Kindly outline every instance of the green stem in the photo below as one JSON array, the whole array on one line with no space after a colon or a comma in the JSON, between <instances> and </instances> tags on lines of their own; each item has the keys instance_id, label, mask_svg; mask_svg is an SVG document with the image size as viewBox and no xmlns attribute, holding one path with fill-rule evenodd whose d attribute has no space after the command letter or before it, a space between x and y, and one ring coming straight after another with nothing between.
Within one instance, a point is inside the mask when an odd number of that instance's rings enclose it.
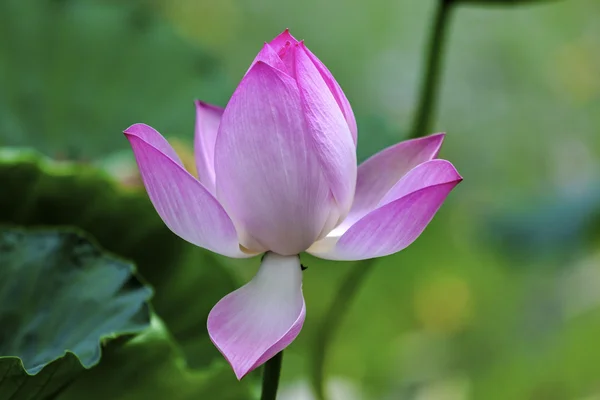
<instances>
[{"instance_id":1,"label":"green stem","mask_svg":"<svg viewBox=\"0 0 600 400\"><path fill-rule=\"evenodd\" d=\"M445 44L451 12L455 0L439 0L433 25L429 38L426 62L426 71L421 80L421 85L418 106L412 128L410 137L415 138L423 136L429 133L430 126L435 111L441 74L441 69L443 60Z\"/></svg>"},{"instance_id":2,"label":"green stem","mask_svg":"<svg viewBox=\"0 0 600 400\"><path fill-rule=\"evenodd\" d=\"M264 364L263 375L262 391L261 400L276 400L279 383L280 373L282 364L283 354L282 350Z\"/></svg>"},{"instance_id":3,"label":"green stem","mask_svg":"<svg viewBox=\"0 0 600 400\"><path fill-rule=\"evenodd\" d=\"M361 285L375 264L374 258L363 262L358 262L351 266L350 270L336 293L329 309L325 315L317 333L313 355L313 371L312 382L313 390L318 400L325 400L324 381L324 367L327 355L327 351L339 325ZM439 0L433 25L429 40L427 56L427 70L422 80L419 103L411 134L412 138L421 137L428 133L429 126L435 106L438 90L447 27L454 0Z\"/></svg>"},{"instance_id":4,"label":"green stem","mask_svg":"<svg viewBox=\"0 0 600 400\"><path fill-rule=\"evenodd\" d=\"M313 390L318 400L326 400L324 385L324 367L329 346L341 321L351 304L351 300L355 295L364 280L375 264L375 259L370 259L363 262L358 262L352 265L349 272L344 279L337 292L333 300L329 309L323 318L322 323L318 329L316 337L315 347L313 350L313 370L312 382Z\"/></svg>"}]
</instances>

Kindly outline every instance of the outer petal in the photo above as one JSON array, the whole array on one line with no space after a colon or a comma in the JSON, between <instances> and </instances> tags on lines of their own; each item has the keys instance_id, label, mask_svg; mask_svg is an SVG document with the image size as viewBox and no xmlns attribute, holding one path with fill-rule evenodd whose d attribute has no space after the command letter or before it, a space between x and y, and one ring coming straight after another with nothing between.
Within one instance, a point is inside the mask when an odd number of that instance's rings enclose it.
<instances>
[{"instance_id":1,"label":"outer petal","mask_svg":"<svg viewBox=\"0 0 600 400\"><path fill-rule=\"evenodd\" d=\"M129 128L125 132L134 152L143 181L149 196L155 208L165 223L175 234L192 243L218 253L232 257L247 257L251 256L240 251L237 235L233 224L225 211L216 199L190 174L183 168L174 151L167 142L157 131L143 124L136 124Z\"/></svg>"},{"instance_id":2,"label":"outer petal","mask_svg":"<svg viewBox=\"0 0 600 400\"><path fill-rule=\"evenodd\" d=\"M313 151L310 135L307 131L297 87L292 78L262 62L257 62L247 74L232 97L222 117L216 144L215 162L218 198L232 217L242 236L242 244L254 241L264 248L285 255L297 254L310 246L319 236L334 206L328 186L321 172L321 166Z\"/></svg>"},{"instance_id":3,"label":"outer petal","mask_svg":"<svg viewBox=\"0 0 600 400\"><path fill-rule=\"evenodd\" d=\"M402 142L383 150L369 158L358 167L356 190L351 210L343 225L346 229L355 222L377 207L380 201L403 176L421 163L434 159L437 155L442 144L445 134L442 133Z\"/></svg>"},{"instance_id":4,"label":"outer petal","mask_svg":"<svg viewBox=\"0 0 600 400\"><path fill-rule=\"evenodd\" d=\"M355 145L357 142L357 127L356 120L349 102L341 88L331 73L323 63L311 52L307 49L308 56L309 56L324 80L327 86L333 95L337 103L341 109L347 123Z\"/></svg>"},{"instance_id":5,"label":"outer petal","mask_svg":"<svg viewBox=\"0 0 600 400\"><path fill-rule=\"evenodd\" d=\"M219 123L224 109L201 101L196 101L196 120L194 146L194 152L197 170L200 182L212 193L216 193L215 192L214 150Z\"/></svg>"},{"instance_id":6,"label":"outer petal","mask_svg":"<svg viewBox=\"0 0 600 400\"><path fill-rule=\"evenodd\" d=\"M305 319L305 305L302 293L302 273L298 255L286 257L268 252L263 259L260 269L251 282L223 298L211 311L208 318L208 330L211 339L231 365L238 379L242 378L249 372L261 365L290 344L299 334Z\"/></svg>"},{"instance_id":7,"label":"outer petal","mask_svg":"<svg viewBox=\"0 0 600 400\"><path fill-rule=\"evenodd\" d=\"M407 174L392 190L398 197L388 197L381 203L379 208L372 211L350 227L344 232L335 231L329 236L313 245L308 252L321 258L339 260L357 260L384 256L400 251L412 243L423 231L438 210L449 193L462 179L450 162L443 160L432 160L416 167Z\"/></svg>"},{"instance_id":8,"label":"outer petal","mask_svg":"<svg viewBox=\"0 0 600 400\"><path fill-rule=\"evenodd\" d=\"M302 102L302 107L313 142L314 149L331 191L341 210L342 218L346 216L351 207L355 189L357 169L356 164L356 149L347 124L341 110L317 69L310 59L304 45L299 43L295 52L295 60L296 76Z\"/></svg>"}]
</instances>

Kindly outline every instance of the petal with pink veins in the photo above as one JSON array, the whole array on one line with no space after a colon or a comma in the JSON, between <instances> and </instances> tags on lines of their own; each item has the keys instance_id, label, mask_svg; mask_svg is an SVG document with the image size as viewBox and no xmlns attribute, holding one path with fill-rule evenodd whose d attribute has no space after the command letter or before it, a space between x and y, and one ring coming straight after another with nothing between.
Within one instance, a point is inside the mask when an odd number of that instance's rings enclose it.
<instances>
[{"instance_id":1,"label":"petal with pink veins","mask_svg":"<svg viewBox=\"0 0 600 400\"><path fill-rule=\"evenodd\" d=\"M281 256L274 253L267 253L264 257L257 275L246 285L224 297L210 312L207 325L211 340L231 365L238 379L242 378L248 373L264 363L288 346L299 334L305 319L305 304L302 292L302 274L299 256Z\"/></svg>"},{"instance_id":2,"label":"petal with pink veins","mask_svg":"<svg viewBox=\"0 0 600 400\"><path fill-rule=\"evenodd\" d=\"M194 153L199 180L211 193L215 193L214 153L216 138L221 117L223 112L223 108L200 101L196 101L196 119L194 145Z\"/></svg>"},{"instance_id":3,"label":"petal with pink veins","mask_svg":"<svg viewBox=\"0 0 600 400\"><path fill-rule=\"evenodd\" d=\"M425 229L450 192L462 179L451 163L445 160L431 160L416 167L403 177L380 203L378 208L372 211L345 230L336 229L325 238L311 246L307 251L317 257L336 260L358 260L379 257L395 253L409 246Z\"/></svg>"},{"instance_id":4,"label":"petal with pink veins","mask_svg":"<svg viewBox=\"0 0 600 400\"><path fill-rule=\"evenodd\" d=\"M155 130L146 125L136 124L126 130L125 134L131 145L139 168L140 173L148 194L156 210L167 226L176 234L182 238L196 245L221 254L232 257L247 257L252 256L241 251L236 230L231 220L223 208L213 196L200 182L184 169L175 152L165 139Z\"/></svg>"},{"instance_id":5,"label":"petal with pink veins","mask_svg":"<svg viewBox=\"0 0 600 400\"><path fill-rule=\"evenodd\" d=\"M243 238L249 237L264 248L283 255L298 254L310 246L319 236L334 207L334 203L327 183L322 173L320 163L314 152L312 140L304 118L300 96L295 81L284 73L262 62L257 62L244 78L230 100L222 117L216 144L215 165L217 180L217 196L240 230L242 245L246 245Z\"/></svg>"}]
</instances>

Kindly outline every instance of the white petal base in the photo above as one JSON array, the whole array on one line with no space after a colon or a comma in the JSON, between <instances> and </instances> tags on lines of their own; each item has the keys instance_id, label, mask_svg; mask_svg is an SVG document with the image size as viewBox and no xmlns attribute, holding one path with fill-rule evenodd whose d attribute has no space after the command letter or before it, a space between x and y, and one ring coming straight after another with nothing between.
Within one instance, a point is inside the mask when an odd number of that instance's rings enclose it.
<instances>
[{"instance_id":1,"label":"white petal base","mask_svg":"<svg viewBox=\"0 0 600 400\"><path fill-rule=\"evenodd\" d=\"M231 365L238 379L242 378L249 372L261 365L290 344L300 332L305 318L305 305L302 293L302 271L298 256L283 256L273 253L266 253L263 259L258 273L248 284L224 297L211 311L208 318L208 329L211 340Z\"/></svg>"}]
</instances>

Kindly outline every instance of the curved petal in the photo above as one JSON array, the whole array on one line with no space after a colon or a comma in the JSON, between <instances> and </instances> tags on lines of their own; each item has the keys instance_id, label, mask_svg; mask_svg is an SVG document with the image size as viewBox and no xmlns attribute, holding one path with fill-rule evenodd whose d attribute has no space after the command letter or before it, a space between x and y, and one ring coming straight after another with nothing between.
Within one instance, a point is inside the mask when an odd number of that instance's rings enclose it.
<instances>
[{"instance_id":1,"label":"curved petal","mask_svg":"<svg viewBox=\"0 0 600 400\"><path fill-rule=\"evenodd\" d=\"M214 150L219 123L224 109L220 107L216 106L198 100L195 102L196 108L196 119L194 145L194 153L199 180L211 193L215 194Z\"/></svg>"},{"instance_id":2,"label":"curved petal","mask_svg":"<svg viewBox=\"0 0 600 400\"><path fill-rule=\"evenodd\" d=\"M392 190L397 197L391 196L381 203L379 208L372 211L348 228L345 232L341 232L337 229L329 236L311 246L307 251L317 257L336 260L358 260L384 256L400 251L410 245L424 230L442 204L449 193L462 179L450 162L443 160L432 160L416 167L407 174Z\"/></svg>"},{"instance_id":3,"label":"curved petal","mask_svg":"<svg viewBox=\"0 0 600 400\"><path fill-rule=\"evenodd\" d=\"M341 109L347 123L355 145L357 142L357 125L353 111L349 102L343 91L331 73L323 63L311 52L307 48L307 53L324 80L327 86Z\"/></svg>"},{"instance_id":4,"label":"curved petal","mask_svg":"<svg viewBox=\"0 0 600 400\"><path fill-rule=\"evenodd\" d=\"M282 256L268 252L264 257L257 275L246 285L223 298L210 312L207 324L211 340L231 365L238 379L243 378L246 374L267 361L290 344L299 334L305 319L305 304L302 292L302 274L299 256Z\"/></svg>"},{"instance_id":5,"label":"curved petal","mask_svg":"<svg viewBox=\"0 0 600 400\"><path fill-rule=\"evenodd\" d=\"M441 133L421 138L404 141L380 151L362 163L358 168L356 190L351 210L346 220L342 223L346 228L377 207L379 203L392 187L398 183L404 175L423 162L430 161L436 157L442 144L445 134Z\"/></svg>"},{"instance_id":6,"label":"curved petal","mask_svg":"<svg viewBox=\"0 0 600 400\"><path fill-rule=\"evenodd\" d=\"M356 149L343 114L316 67L310 59L303 43L298 43L295 52L295 61L296 77L302 103L302 107L308 128L312 137L314 149L332 193L341 211L341 217L344 218L350 209L355 191L357 169L356 162Z\"/></svg>"},{"instance_id":7,"label":"curved petal","mask_svg":"<svg viewBox=\"0 0 600 400\"><path fill-rule=\"evenodd\" d=\"M125 134L131 145L147 192L156 210L167 226L176 234L182 238L196 245L221 254L232 257L248 257L253 255L243 253L240 249L236 231L232 222L225 211L216 199L190 174L186 171L178 160L174 160L172 156L177 157L174 151L163 137L156 131L142 124L136 124L126 130Z\"/></svg>"},{"instance_id":8,"label":"curved petal","mask_svg":"<svg viewBox=\"0 0 600 400\"><path fill-rule=\"evenodd\" d=\"M179 165L183 167L183 164L176 152L164 137L156 130L148 125L142 123L138 123L131 126L124 131L127 137L131 136L136 136L158 150Z\"/></svg>"},{"instance_id":9,"label":"curved petal","mask_svg":"<svg viewBox=\"0 0 600 400\"><path fill-rule=\"evenodd\" d=\"M462 179L453 165L449 161L441 159L434 159L418 165L407 173L403 178L398 181L378 203L377 208L381 207L391 202L418 190L431 186L443 183L459 181Z\"/></svg>"},{"instance_id":10,"label":"curved petal","mask_svg":"<svg viewBox=\"0 0 600 400\"><path fill-rule=\"evenodd\" d=\"M217 196L240 230L242 244L246 246L246 240L253 240L265 248L284 255L297 254L309 247L319 236L334 206L329 189L321 172L321 166L313 151L310 135L307 131L296 82L284 73L258 61L244 78L229 102L222 118L216 143L215 162L217 181Z\"/></svg>"}]
</instances>

